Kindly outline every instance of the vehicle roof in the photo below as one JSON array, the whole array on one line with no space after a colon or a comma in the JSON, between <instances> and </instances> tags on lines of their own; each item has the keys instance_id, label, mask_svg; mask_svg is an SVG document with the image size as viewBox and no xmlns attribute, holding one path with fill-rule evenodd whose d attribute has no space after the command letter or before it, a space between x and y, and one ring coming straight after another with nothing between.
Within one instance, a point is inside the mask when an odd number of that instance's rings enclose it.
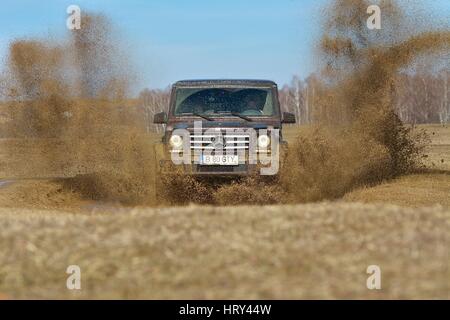
<instances>
[{"instance_id":1,"label":"vehicle roof","mask_svg":"<svg viewBox=\"0 0 450 320\"><path fill-rule=\"evenodd\" d=\"M240 86L276 86L276 82L269 80L247 79L200 79L198 80L187 80L177 81L173 86L213 86L222 85L231 86L235 85Z\"/></svg>"}]
</instances>

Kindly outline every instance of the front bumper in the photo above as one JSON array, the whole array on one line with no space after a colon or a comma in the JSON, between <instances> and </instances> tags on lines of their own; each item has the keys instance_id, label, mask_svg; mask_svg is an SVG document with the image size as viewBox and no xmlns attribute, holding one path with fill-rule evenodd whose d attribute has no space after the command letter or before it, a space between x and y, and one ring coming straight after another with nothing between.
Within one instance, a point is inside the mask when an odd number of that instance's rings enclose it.
<instances>
[{"instance_id":1,"label":"front bumper","mask_svg":"<svg viewBox=\"0 0 450 320\"><path fill-rule=\"evenodd\" d=\"M251 175L256 173L258 169L258 165L248 164L243 164L226 166L222 165L210 165L190 164L186 164L176 165L170 160L165 159L159 161L160 172L165 174L176 173L180 173L189 175L202 176L244 176Z\"/></svg>"}]
</instances>

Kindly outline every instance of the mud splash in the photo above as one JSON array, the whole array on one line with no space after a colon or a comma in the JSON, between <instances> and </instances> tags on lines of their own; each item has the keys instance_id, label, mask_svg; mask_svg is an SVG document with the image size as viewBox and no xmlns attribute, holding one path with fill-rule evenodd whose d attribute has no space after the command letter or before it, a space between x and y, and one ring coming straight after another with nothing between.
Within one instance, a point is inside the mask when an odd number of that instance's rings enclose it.
<instances>
[{"instance_id":1,"label":"mud splash","mask_svg":"<svg viewBox=\"0 0 450 320\"><path fill-rule=\"evenodd\" d=\"M57 172L61 176L71 177L62 184L70 192L79 192L84 198L119 201L128 204L154 203L154 161L152 141L139 124L140 113L128 96L129 85L135 77L121 47L121 39L113 37L112 24L104 15L84 14L80 30L74 30L60 43L50 40L15 40L10 44L6 70L8 111L11 119L8 130L10 137L18 138L25 142L33 141L34 149L39 149L39 153L30 153L16 144L9 144L7 152L14 166L10 171L17 172L26 171L29 176L39 176Z\"/></svg>"},{"instance_id":2,"label":"mud splash","mask_svg":"<svg viewBox=\"0 0 450 320\"><path fill-rule=\"evenodd\" d=\"M325 9L326 17L323 23L323 37L318 41L321 60L319 80L313 114L315 123L310 129L299 132L297 140L291 143L286 161L289 165L282 168L279 178L269 184L260 182L258 178L251 178L215 189L207 198L218 204L254 204L307 202L338 198L358 186L375 184L411 171L421 166L423 148L428 140L424 132L413 131L411 127L402 123L394 111L396 77L403 72L412 72L416 60L426 58L437 61L450 50L450 26L430 21L428 14L419 14L411 2L402 7L395 1L379 1L383 16L382 30L368 30L367 25L367 9L374 1L348 0L335 0Z\"/></svg>"}]
</instances>

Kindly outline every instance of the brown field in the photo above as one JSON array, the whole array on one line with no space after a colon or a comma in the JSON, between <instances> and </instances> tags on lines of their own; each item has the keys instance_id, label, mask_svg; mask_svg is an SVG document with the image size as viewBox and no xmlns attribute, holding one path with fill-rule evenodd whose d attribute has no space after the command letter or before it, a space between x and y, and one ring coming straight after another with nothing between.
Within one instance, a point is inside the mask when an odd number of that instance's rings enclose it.
<instances>
[{"instance_id":1,"label":"brown field","mask_svg":"<svg viewBox=\"0 0 450 320\"><path fill-rule=\"evenodd\" d=\"M432 144L427 151L426 170L375 186L354 190L337 201L298 205L214 207L210 206L195 206L164 208L134 208L83 200L75 193L62 192L59 184L49 179L37 180L3 181L0 192L0 296L4 298L241 298L386 298L450 298L449 228L450 224L450 129L430 124L426 129L431 132ZM82 291L66 290L66 267L73 264L80 265L82 274ZM366 267L373 264L379 265L382 271L382 290L369 291L366 287ZM295 134L289 128L285 133L288 139Z\"/></svg>"},{"instance_id":2,"label":"brown field","mask_svg":"<svg viewBox=\"0 0 450 320\"><path fill-rule=\"evenodd\" d=\"M83 215L54 210L0 209L1 277L0 290L5 297L15 298L221 298L226 299L271 298L449 298L450 276L448 256L450 211L439 206L419 209L410 209L387 205L370 205L338 203L323 203L307 205L251 207L198 207L147 209L107 209ZM382 272L382 290L372 292L366 288L366 267L373 264L380 265ZM82 290L73 292L66 289L66 267L73 264L79 265L82 273Z\"/></svg>"}]
</instances>

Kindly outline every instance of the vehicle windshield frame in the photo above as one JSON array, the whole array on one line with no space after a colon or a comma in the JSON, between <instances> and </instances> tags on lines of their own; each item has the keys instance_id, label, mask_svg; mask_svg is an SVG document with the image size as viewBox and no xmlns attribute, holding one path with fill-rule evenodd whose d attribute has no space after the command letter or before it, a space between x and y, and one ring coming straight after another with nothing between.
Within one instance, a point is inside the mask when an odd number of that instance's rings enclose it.
<instances>
[{"instance_id":1,"label":"vehicle windshield frame","mask_svg":"<svg viewBox=\"0 0 450 320\"><path fill-rule=\"evenodd\" d=\"M270 85L229 85L214 84L210 85L188 85L178 86L174 85L172 89L171 96L171 102L169 110L169 118L184 118L189 117L198 118L198 115L186 113L187 114L175 114L177 90L180 89L252 89L267 90L271 92L272 102L273 114L269 115L245 115L246 117L258 119L279 118L281 114L280 107L278 99L278 92L276 86ZM210 113L204 114L211 118L234 118L238 117L230 112L219 113L219 114Z\"/></svg>"}]
</instances>

